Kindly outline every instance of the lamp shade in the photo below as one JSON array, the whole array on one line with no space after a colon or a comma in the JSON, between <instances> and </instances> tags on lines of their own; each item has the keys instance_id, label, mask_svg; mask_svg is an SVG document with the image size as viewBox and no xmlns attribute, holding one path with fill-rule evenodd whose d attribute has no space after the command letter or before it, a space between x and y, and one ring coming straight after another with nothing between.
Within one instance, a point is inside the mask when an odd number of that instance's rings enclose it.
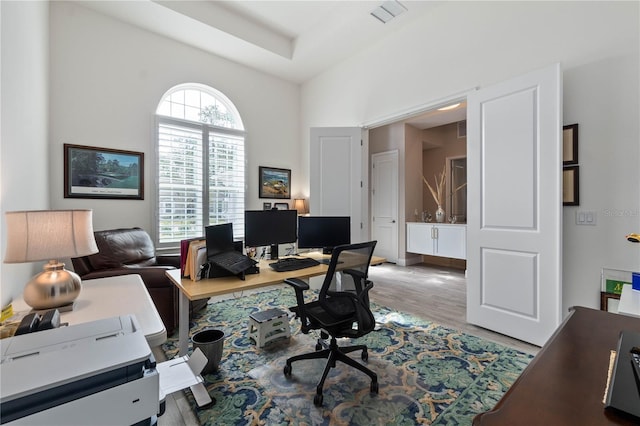
<instances>
[{"instance_id":1,"label":"lamp shade","mask_svg":"<svg viewBox=\"0 0 640 426\"><path fill-rule=\"evenodd\" d=\"M294 199L294 202L293 209L297 210L298 214L302 215L307 213L306 203L304 198L300 198L298 199Z\"/></svg>"},{"instance_id":2,"label":"lamp shade","mask_svg":"<svg viewBox=\"0 0 640 426\"><path fill-rule=\"evenodd\" d=\"M79 257L99 252L98 251L93 232L92 217L92 210L46 210L42 211L20 211L6 212L7 243L4 263L16 263L31 262L72 257Z\"/></svg>"}]
</instances>

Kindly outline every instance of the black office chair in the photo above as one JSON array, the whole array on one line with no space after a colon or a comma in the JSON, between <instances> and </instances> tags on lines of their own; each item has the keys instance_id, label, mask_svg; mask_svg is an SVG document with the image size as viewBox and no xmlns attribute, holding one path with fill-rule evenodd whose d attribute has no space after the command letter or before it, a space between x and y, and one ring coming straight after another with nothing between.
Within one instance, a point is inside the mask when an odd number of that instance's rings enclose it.
<instances>
[{"instance_id":1,"label":"black office chair","mask_svg":"<svg viewBox=\"0 0 640 426\"><path fill-rule=\"evenodd\" d=\"M346 354L361 349L361 359L366 361L368 357L367 347L363 345L344 347L338 347L336 339L345 337L350 338L358 338L372 331L375 325L375 320L369 306L368 292L373 287L373 283L367 279L369 265L377 241L370 242L337 246L333 250L330 264L317 300L305 304L304 291L309 289L309 284L297 278L288 279L284 281L295 289L297 306L290 308L302 322L301 331L306 334L311 330L321 330L321 337L317 343L315 352L294 356L287 359L283 374L288 377L292 374L292 363L299 360L327 358L328 360L321 379L317 386L313 404L321 407L323 400L323 386L330 369L336 366L336 361L341 361L367 374L371 379L370 392L378 393L377 374ZM328 346L324 340L331 338Z\"/></svg>"}]
</instances>

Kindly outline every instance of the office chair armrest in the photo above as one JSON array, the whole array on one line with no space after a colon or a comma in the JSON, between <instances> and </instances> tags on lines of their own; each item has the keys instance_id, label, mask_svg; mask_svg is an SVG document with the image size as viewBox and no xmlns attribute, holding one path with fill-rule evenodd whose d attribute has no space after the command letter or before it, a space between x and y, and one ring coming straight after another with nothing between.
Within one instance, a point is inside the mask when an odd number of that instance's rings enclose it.
<instances>
[{"instance_id":1,"label":"office chair armrest","mask_svg":"<svg viewBox=\"0 0 640 426\"><path fill-rule=\"evenodd\" d=\"M310 288L308 284L304 281L300 279L296 278L289 278L284 280L284 282L292 286L296 291L302 291L307 290Z\"/></svg>"},{"instance_id":2,"label":"office chair armrest","mask_svg":"<svg viewBox=\"0 0 640 426\"><path fill-rule=\"evenodd\" d=\"M284 280L284 282L292 287L295 291L297 305L297 309L295 310L296 318L301 318L301 331L306 334L308 331L308 322L306 313L305 308L304 291L310 288L308 284L304 281L300 279L296 278L289 278Z\"/></svg>"}]
</instances>

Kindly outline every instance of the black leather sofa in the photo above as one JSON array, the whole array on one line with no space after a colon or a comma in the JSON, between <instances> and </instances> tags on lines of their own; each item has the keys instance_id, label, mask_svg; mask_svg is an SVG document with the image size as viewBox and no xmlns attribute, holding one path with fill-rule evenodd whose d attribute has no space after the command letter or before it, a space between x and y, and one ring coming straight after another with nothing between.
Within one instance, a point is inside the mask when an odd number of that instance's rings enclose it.
<instances>
[{"instance_id":1,"label":"black leather sofa","mask_svg":"<svg viewBox=\"0 0 640 426\"><path fill-rule=\"evenodd\" d=\"M156 255L154 245L148 233L140 228L124 228L110 230L98 231L94 233L99 252L92 255L72 259L74 270L84 280L130 274L137 274L141 276L166 328L168 336L176 330L178 314L178 291L165 274L166 270L180 268L180 255ZM190 311L194 312L205 307L208 300L204 299L196 302L191 302Z\"/></svg>"}]
</instances>

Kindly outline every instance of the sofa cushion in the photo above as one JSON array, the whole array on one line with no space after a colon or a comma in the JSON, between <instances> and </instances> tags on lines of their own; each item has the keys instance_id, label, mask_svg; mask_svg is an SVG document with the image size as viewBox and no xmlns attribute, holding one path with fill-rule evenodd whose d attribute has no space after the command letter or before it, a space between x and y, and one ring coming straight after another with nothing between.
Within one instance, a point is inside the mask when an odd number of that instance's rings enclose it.
<instances>
[{"instance_id":1,"label":"sofa cushion","mask_svg":"<svg viewBox=\"0 0 640 426\"><path fill-rule=\"evenodd\" d=\"M94 270L98 270L116 268L127 265L147 266L156 264L155 253L155 249L151 239L147 232L139 228L119 229L94 232L99 253L88 256L89 262Z\"/></svg>"}]
</instances>

